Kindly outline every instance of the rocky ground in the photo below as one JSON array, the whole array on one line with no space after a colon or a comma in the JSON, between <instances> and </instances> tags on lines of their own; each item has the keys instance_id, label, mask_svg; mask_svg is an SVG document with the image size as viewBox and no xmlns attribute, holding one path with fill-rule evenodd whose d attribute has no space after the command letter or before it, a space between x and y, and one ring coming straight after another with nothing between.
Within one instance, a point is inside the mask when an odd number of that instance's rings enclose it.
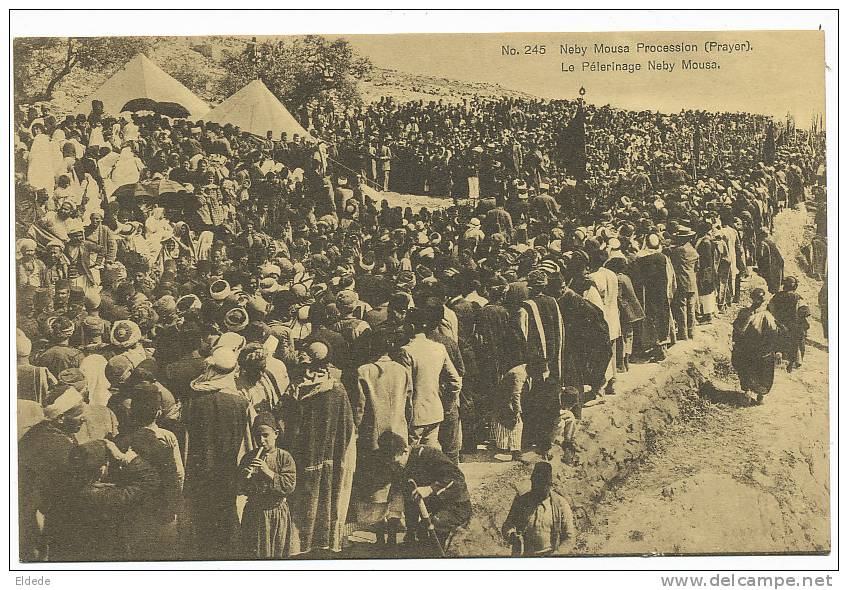
<instances>
[{"instance_id":1,"label":"rocky ground","mask_svg":"<svg viewBox=\"0 0 848 590\"><path fill-rule=\"evenodd\" d=\"M384 96L391 96L396 102L419 101L429 102L441 100L448 103L459 103L464 99L469 100L475 96L492 98L497 97L534 98L533 95L504 88L498 85L482 82L472 82L451 80L446 78L409 73L390 69L374 68L373 72L359 84L363 100L367 103L377 101Z\"/></svg>"}]
</instances>

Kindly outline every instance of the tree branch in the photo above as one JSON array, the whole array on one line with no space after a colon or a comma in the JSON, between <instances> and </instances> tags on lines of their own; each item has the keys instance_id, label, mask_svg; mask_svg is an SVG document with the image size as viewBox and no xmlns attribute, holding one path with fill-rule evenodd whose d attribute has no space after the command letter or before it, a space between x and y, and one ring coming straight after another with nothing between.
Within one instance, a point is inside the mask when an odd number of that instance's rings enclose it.
<instances>
[{"instance_id":1,"label":"tree branch","mask_svg":"<svg viewBox=\"0 0 848 590\"><path fill-rule=\"evenodd\" d=\"M61 70L52 77L44 91L36 100L51 100L53 97L53 93L56 87L72 70L78 61L78 54L73 51L73 41L70 37L68 40L68 49L64 65Z\"/></svg>"},{"instance_id":2,"label":"tree branch","mask_svg":"<svg viewBox=\"0 0 848 590\"><path fill-rule=\"evenodd\" d=\"M66 57L65 61L66 67L68 67L74 55L73 48L73 39L69 37L68 39L68 43Z\"/></svg>"}]
</instances>

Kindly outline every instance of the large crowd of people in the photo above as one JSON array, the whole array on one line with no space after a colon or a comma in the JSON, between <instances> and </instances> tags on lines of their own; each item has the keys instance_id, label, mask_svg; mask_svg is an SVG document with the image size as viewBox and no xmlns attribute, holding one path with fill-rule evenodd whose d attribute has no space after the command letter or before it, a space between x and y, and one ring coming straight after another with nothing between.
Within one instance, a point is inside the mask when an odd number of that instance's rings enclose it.
<instances>
[{"instance_id":1,"label":"large crowd of people","mask_svg":"<svg viewBox=\"0 0 848 590\"><path fill-rule=\"evenodd\" d=\"M788 129L769 156L763 148L770 120L760 115L694 112L664 115L561 101L503 99L400 104L388 98L356 110L315 104L298 113L309 137L246 134L236 127L146 114L110 114L95 102L89 115L58 117L42 105L20 110L15 119L15 170L20 541L22 559L47 561L270 558L338 553L353 530L406 531L407 539L443 546L471 517L470 494L459 466L465 454L488 448L499 460L550 460L557 445L571 461L584 403L616 392L616 378L636 362L660 362L668 350L740 301L742 279L756 271L774 298L767 310L763 289L734 324L734 365L753 404L769 391L776 352L800 367L809 310L784 272L781 251L770 236L777 211L815 199L821 210L825 202L823 138ZM532 493L518 497L504 526L504 538L536 556L553 552L574 529L566 502L551 493L550 470L536 469ZM586 119L586 170L575 170L562 151L562 129L580 110ZM382 190L446 198L444 208L404 208L377 201Z\"/></svg>"}]
</instances>

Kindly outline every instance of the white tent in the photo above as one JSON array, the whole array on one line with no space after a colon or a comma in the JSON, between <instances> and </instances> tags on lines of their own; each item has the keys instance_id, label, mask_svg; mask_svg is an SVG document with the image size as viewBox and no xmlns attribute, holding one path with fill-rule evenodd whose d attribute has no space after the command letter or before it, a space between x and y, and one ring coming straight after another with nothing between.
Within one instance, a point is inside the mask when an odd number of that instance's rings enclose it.
<instances>
[{"instance_id":1,"label":"white tent","mask_svg":"<svg viewBox=\"0 0 848 590\"><path fill-rule=\"evenodd\" d=\"M90 113L92 100L102 100L106 113L117 114L127 102L134 99L147 98L160 102L171 102L180 104L188 110L192 118L199 119L209 111L209 106L182 84L165 72L145 55L139 53L92 94L82 101L75 112L85 114Z\"/></svg>"},{"instance_id":2,"label":"white tent","mask_svg":"<svg viewBox=\"0 0 848 590\"><path fill-rule=\"evenodd\" d=\"M303 128L265 85L261 80L254 80L213 109L203 120L223 124L230 124L258 136L265 137L268 131L272 131L274 138L279 138L281 132L287 132L289 139L295 134L303 136L309 135Z\"/></svg>"}]
</instances>

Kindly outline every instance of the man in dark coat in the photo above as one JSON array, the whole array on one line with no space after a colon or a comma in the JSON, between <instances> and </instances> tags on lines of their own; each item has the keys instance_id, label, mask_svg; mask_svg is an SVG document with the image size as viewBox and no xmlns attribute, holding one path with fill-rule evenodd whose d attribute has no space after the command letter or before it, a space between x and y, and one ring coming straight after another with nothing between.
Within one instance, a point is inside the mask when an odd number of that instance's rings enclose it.
<instances>
[{"instance_id":1,"label":"man in dark coat","mask_svg":"<svg viewBox=\"0 0 848 590\"><path fill-rule=\"evenodd\" d=\"M529 435L528 443L537 445L539 453L548 458L556 424L559 419L559 391L562 381L565 344L563 318L556 299L543 293L548 284L548 274L543 270L534 270L528 276L527 283L531 296L522 303L518 311L518 326L526 346L527 370L534 384L521 404L525 411L525 435Z\"/></svg>"},{"instance_id":2,"label":"man in dark coat","mask_svg":"<svg viewBox=\"0 0 848 590\"><path fill-rule=\"evenodd\" d=\"M427 544L426 531L420 518L419 501L423 500L435 529L435 533L442 548L453 531L469 522L472 512L470 497L464 475L457 465L436 448L424 446L408 446L404 438L388 430L378 440L379 449L392 470L393 478L390 494L390 504L397 506L402 497L408 537Z\"/></svg>"},{"instance_id":3,"label":"man in dark coat","mask_svg":"<svg viewBox=\"0 0 848 590\"><path fill-rule=\"evenodd\" d=\"M312 342L304 352L301 360L307 369L295 392L295 415L287 426L292 432L291 454L295 459L298 471L297 477L298 485L292 498L292 512L297 533L292 546L293 553L308 553L318 549L339 552L342 548L342 536L352 489L353 476L356 464L356 451L354 419L347 393L342 384L329 375L328 364L329 349L321 342Z\"/></svg>"},{"instance_id":4,"label":"man in dark coat","mask_svg":"<svg viewBox=\"0 0 848 590\"><path fill-rule=\"evenodd\" d=\"M642 300L645 313L644 329L641 336L642 349L651 354L652 360L663 360L665 356L665 347L669 343L671 334L671 295L674 291L673 270L668 259L661 250L659 236L651 233L646 240L647 250L636 258L633 263L632 275L637 296Z\"/></svg>"},{"instance_id":5,"label":"man in dark coat","mask_svg":"<svg viewBox=\"0 0 848 590\"><path fill-rule=\"evenodd\" d=\"M565 332L569 337L565 340L564 360L565 374L563 378L563 385L572 385L577 389L578 397L573 407L574 416L579 420L582 416L583 393L584 385L588 385L595 391L605 383L605 371L610 361L612 350L609 344L609 329L602 310L569 288L565 288L563 295L559 298L559 305L562 312Z\"/></svg>"},{"instance_id":6,"label":"man in dark coat","mask_svg":"<svg viewBox=\"0 0 848 590\"><path fill-rule=\"evenodd\" d=\"M48 560L51 541L51 520L63 504L64 489L72 474L69 464L70 455L77 445L74 436L83 425L85 406L82 395L73 387L59 386L49 393L44 413L47 419L33 426L20 440L18 460L20 544L20 557L22 561ZM44 520L43 527L38 523L39 513Z\"/></svg>"},{"instance_id":7,"label":"man in dark coat","mask_svg":"<svg viewBox=\"0 0 848 590\"><path fill-rule=\"evenodd\" d=\"M757 271L766 281L769 293L774 294L778 292L783 282L784 274L784 260L774 239L770 236L767 228L763 227L760 230L761 239L757 254Z\"/></svg>"},{"instance_id":8,"label":"man in dark coat","mask_svg":"<svg viewBox=\"0 0 848 590\"><path fill-rule=\"evenodd\" d=\"M484 418L480 411L482 405L477 403L480 392L479 381L479 372L475 347L477 315L481 308L479 303L471 301L462 295L471 291L469 288L471 272L460 275L456 269L446 269L446 284L448 295L447 307L455 312L458 322L458 344L464 370L461 374L464 381L460 399L460 412L462 424L462 446L465 451L475 451L478 443L483 442L485 435Z\"/></svg>"},{"instance_id":9,"label":"man in dark coat","mask_svg":"<svg viewBox=\"0 0 848 590\"><path fill-rule=\"evenodd\" d=\"M252 446L248 413L249 401L237 393L234 377L237 367L237 358L233 350L223 347L215 350L207 361L204 373L191 382L191 391L183 398L184 418L186 429L186 475L185 492L187 507L194 528L193 551L196 557L221 559L230 556L239 529L236 508L236 480L239 461Z\"/></svg>"},{"instance_id":10,"label":"man in dark coat","mask_svg":"<svg viewBox=\"0 0 848 590\"><path fill-rule=\"evenodd\" d=\"M629 358L632 354L635 328L645 319L644 309L636 295L632 280L628 272L633 272L628 269L627 259L622 256L610 258L604 265L617 274L618 282L618 303L622 336L616 348L616 359L618 371L625 372L629 370Z\"/></svg>"},{"instance_id":11,"label":"man in dark coat","mask_svg":"<svg viewBox=\"0 0 848 590\"><path fill-rule=\"evenodd\" d=\"M697 285L696 267L699 259L698 253L689 241L694 234L691 230L682 228L673 235L675 246L670 249L668 255L674 269L676 277L676 290L672 306L673 315L677 326L677 339L682 340L691 339L694 335L695 313L695 303L698 290Z\"/></svg>"},{"instance_id":12,"label":"man in dark coat","mask_svg":"<svg viewBox=\"0 0 848 590\"><path fill-rule=\"evenodd\" d=\"M478 371L479 400L482 406L481 410L486 416L491 416L492 404L497 385L508 369L510 360L515 353L515 348L518 344L517 331L503 300L509 287L507 280L499 276L493 279L488 291L489 301L479 310L477 317L475 345Z\"/></svg>"}]
</instances>

